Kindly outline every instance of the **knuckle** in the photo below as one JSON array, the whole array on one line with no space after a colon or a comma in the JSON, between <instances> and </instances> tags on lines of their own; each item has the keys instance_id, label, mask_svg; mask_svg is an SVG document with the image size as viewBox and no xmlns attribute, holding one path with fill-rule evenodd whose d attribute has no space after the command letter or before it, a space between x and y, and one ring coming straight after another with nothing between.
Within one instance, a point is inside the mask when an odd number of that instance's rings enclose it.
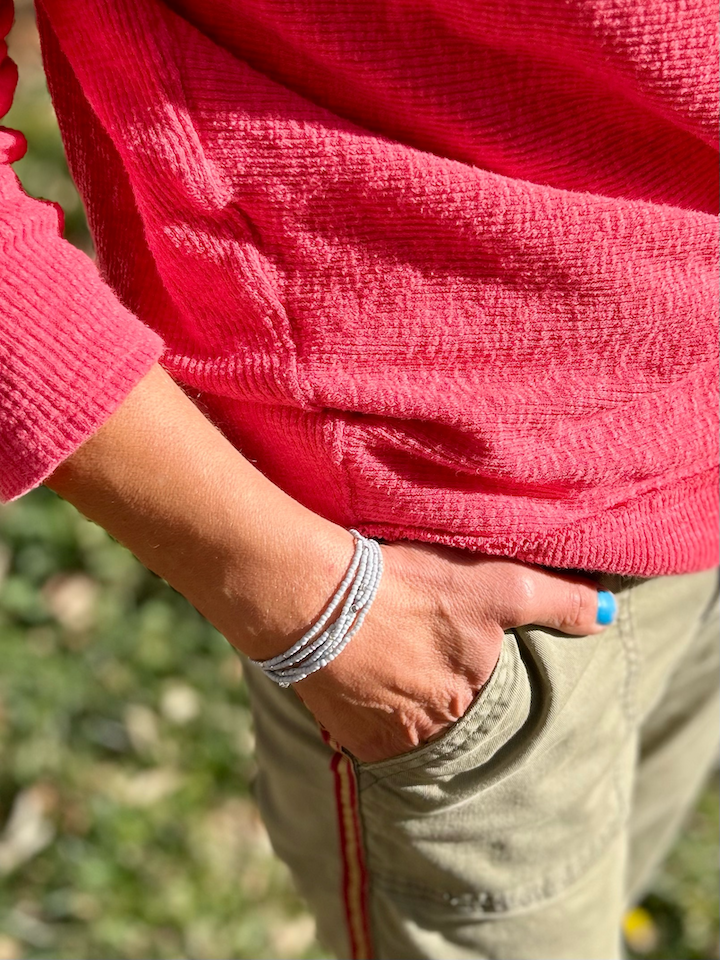
<instances>
[{"instance_id":1,"label":"knuckle","mask_svg":"<svg viewBox=\"0 0 720 960\"><path fill-rule=\"evenodd\" d=\"M529 622L531 618L531 612L534 608L537 597L537 585L535 579L529 570L519 569L513 578L508 598L512 609L512 618L516 620L518 625Z\"/></svg>"},{"instance_id":2,"label":"knuckle","mask_svg":"<svg viewBox=\"0 0 720 960\"><path fill-rule=\"evenodd\" d=\"M572 585L568 599L568 614L567 621L569 625L579 628L585 627L589 624L593 623L595 619L595 612L593 608L594 598L592 591L579 585Z\"/></svg>"},{"instance_id":3,"label":"knuckle","mask_svg":"<svg viewBox=\"0 0 720 960\"><path fill-rule=\"evenodd\" d=\"M585 610L586 606L584 598L584 592L576 585L571 585L568 596L568 604L566 621L569 625L576 626L580 626L585 619Z\"/></svg>"}]
</instances>

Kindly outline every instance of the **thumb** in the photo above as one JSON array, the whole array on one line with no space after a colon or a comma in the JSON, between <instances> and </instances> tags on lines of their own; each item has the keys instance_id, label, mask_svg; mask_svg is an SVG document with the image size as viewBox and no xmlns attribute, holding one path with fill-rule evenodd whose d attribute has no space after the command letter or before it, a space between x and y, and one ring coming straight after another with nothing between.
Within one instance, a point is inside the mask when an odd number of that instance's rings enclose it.
<instances>
[{"instance_id":1,"label":"thumb","mask_svg":"<svg viewBox=\"0 0 720 960\"><path fill-rule=\"evenodd\" d=\"M535 624L578 636L598 634L614 621L617 609L616 600L612 593L598 588L595 584L578 578L561 575L531 567L520 567L517 573L518 581L515 585L514 596L514 608L505 611L505 617L514 621L503 625L510 628Z\"/></svg>"}]
</instances>

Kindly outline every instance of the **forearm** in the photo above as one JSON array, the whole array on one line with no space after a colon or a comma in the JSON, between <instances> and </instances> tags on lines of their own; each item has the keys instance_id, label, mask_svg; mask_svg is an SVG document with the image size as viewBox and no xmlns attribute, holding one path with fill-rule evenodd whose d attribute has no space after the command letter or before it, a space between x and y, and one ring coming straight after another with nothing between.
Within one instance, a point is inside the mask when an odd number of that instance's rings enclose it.
<instances>
[{"instance_id":1,"label":"forearm","mask_svg":"<svg viewBox=\"0 0 720 960\"><path fill-rule=\"evenodd\" d=\"M352 539L346 531L308 511L265 478L211 424L158 365L137 386L105 425L51 475L46 484L131 549L140 560L190 600L236 646L255 658L265 658L284 649L317 617L343 575L352 553Z\"/></svg>"},{"instance_id":2,"label":"forearm","mask_svg":"<svg viewBox=\"0 0 720 960\"><path fill-rule=\"evenodd\" d=\"M105 425L54 473L48 484L133 550L140 559L186 596L234 645L258 660L286 651L319 616L344 575L352 555L352 535L294 502L252 467L206 419L161 369L154 367ZM341 743L363 760L385 759L435 736L461 715L495 669L505 629L535 623L581 636L603 630L596 585L498 558L460 556L448 548L398 543L384 547L385 572L376 599L358 634L329 665L298 683L295 688L315 717Z\"/></svg>"}]
</instances>

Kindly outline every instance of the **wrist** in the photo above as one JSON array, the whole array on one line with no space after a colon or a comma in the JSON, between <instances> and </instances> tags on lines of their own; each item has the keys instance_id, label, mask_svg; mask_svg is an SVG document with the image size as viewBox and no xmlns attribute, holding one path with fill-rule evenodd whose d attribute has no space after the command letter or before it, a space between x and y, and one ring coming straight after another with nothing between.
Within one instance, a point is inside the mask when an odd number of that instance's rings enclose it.
<instances>
[{"instance_id":1,"label":"wrist","mask_svg":"<svg viewBox=\"0 0 720 960\"><path fill-rule=\"evenodd\" d=\"M377 594L383 570L383 558L379 543L375 540L363 537L357 530L351 529L354 545L352 560L341 582L326 605L320 617L316 619L298 640L279 654L268 659L253 661L269 678L283 687L300 682L333 662L343 651L360 628Z\"/></svg>"},{"instance_id":2,"label":"wrist","mask_svg":"<svg viewBox=\"0 0 720 960\"><path fill-rule=\"evenodd\" d=\"M224 623L214 622L231 644L254 660L265 660L282 653L295 643L321 615L344 576L353 555L354 541L349 531L293 504L297 509L294 523L282 522L273 525L272 533L229 559L222 581L223 600L211 604L216 621L221 610Z\"/></svg>"},{"instance_id":3,"label":"wrist","mask_svg":"<svg viewBox=\"0 0 720 960\"><path fill-rule=\"evenodd\" d=\"M254 659L266 659L284 650L317 618L342 579L353 552L352 534L300 505L255 469L202 414L160 368L154 368L134 389L105 425L50 476L47 484L130 548L140 560L186 597L231 643Z\"/></svg>"}]
</instances>

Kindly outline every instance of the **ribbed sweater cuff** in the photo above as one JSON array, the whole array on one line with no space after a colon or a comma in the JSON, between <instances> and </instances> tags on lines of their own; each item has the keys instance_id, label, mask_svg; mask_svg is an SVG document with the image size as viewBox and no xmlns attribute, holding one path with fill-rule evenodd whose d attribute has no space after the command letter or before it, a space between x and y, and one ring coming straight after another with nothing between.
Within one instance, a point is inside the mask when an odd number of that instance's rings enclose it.
<instances>
[{"instance_id":1,"label":"ribbed sweater cuff","mask_svg":"<svg viewBox=\"0 0 720 960\"><path fill-rule=\"evenodd\" d=\"M0 500L12 500L38 485L102 425L162 353L162 342L157 335L126 310L100 278L92 261L60 239L48 244L47 237L34 237L30 228L16 251L5 249L4 262L0 266Z\"/></svg>"}]
</instances>

